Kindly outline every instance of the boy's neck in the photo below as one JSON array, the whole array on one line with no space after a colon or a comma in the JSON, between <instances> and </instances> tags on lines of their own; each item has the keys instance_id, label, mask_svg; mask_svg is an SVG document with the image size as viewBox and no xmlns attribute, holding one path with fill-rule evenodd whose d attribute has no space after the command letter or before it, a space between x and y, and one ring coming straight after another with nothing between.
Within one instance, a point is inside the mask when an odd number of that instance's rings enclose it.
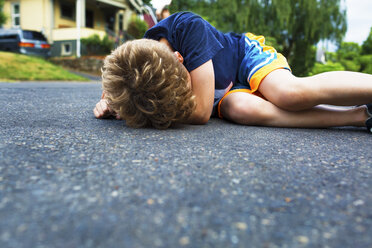
<instances>
[{"instance_id":1,"label":"boy's neck","mask_svg":"<svg viewBox=\"0 0 372 248\"><path fill-rule=\"evenodd\" d=\"M162 38L158 41L168 46L173 53L175 51L171 45L166 38Z\"/></svg>"}]
</instances>

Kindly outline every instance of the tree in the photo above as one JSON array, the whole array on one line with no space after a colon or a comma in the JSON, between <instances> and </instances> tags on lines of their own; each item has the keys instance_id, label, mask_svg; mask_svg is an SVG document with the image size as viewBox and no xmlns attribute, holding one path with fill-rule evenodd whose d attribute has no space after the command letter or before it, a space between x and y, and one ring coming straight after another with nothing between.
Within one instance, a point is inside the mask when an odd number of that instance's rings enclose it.
<instances>
[{"instance_id":1,"label":"tree","mask_svg":"<svg viewBox=\"0 0 372 248\"><path fill-rule=\"evenodd\" d=\"M359 60L361 66L360 71L367 73L372 74L372 26L368 37L364 42L363 41L361 52L361 56Z\"/></svg>"},{"instance_id":2,"label":"tree","mask_svg":"<svg viewBox=\"0 0 372 248\"><path fill-rule=\"evenodd\" d=\"M329 62L331 61L338 64L341 64L344 69L345 70L350 71L354 71L358 72L363 70L361 60L361 48L358 43L352 42L342 42L339 47L337 51L333 53L327 53L327 57Z\"/></svg>"},{"instance_id":3,"label":"tree","mask_svg":"<svg viewBox=\"0 0 372 248\"><path fill-rule=\"evenodd\" d=\"M368 37L363 43L362 46L362 50L361 54L365 55L372 54L372 26Z\"/></svg>"},{"instance_id":4,"label":"tree","mask_svg":"<svg viewBox=\"0 0 372 248\"><path fill-rule=\"evenodd\" d=\"M1 28L2 24L4 24L6 20L6 16L4 12L3 11L4 0L0 0L0 26Z\"/></svg>"},{"instance_id":5,"label":"tree","mask_svg":"<svg viewBox=\"0 0 372 248\"><path fill-rule=\"evenodd\" d=\"M314 63L315 52L313 48L320 40L325 39L340 43L346 31L346 10L341 9L341 0L194 0L190 1L182 0L172 0L173 10L190 10L214 20L217 28L223 31L245 32L249 31L258 34L262 34L266 36L272 36L277 42L283 46L282 54L288 58L293 70L296 75L306 75L311 69Z\"/></svg>"},{"instance_id":6,"label":"tree","mask_svg":"<svg viewBox=\"0 0 372 248\"><path fill-rule=\"evenodd\" d=\"M372 54L367 54L369 55L362 55L359 60L360 62L360 71L366 73L372 74Z\"/></svg>"},{"instance_id":7,"label":"tree","mask_svg":"<svg viewBox=\"0 0 372 248\"><path fill-rule=\"evenodd\" d=\"M151 5L151 0L142 0L143 4L150 5Z\"/></svg>"},{"instance_id":8,"label":"tree","mask_svg":"<svg viewBox=\"0 0 372 248\"><path fill-rule=\"evenodd\" d=\"M197 13L200 13L200 11L197 11L198 6L197 3L199 1L195 0L172 0L172 2L170 6L170 12L173 13L179 11L184 11L191 10ZM200 4L199 7L200 9Z\"/></svg>"},{"instance_id":9,"label":"tree","mask_svg":"<svg viewBox=\"0 0 372 248\"><path fill-rule=\"evenodd\" d=\"M337 60L343 65L346 70L351 71L360 71L361 68L360 59L361 48L358 43L352 42L342 42L339 48L336 53L337 55Z\"/></svg>"},{"instance_id":10,"label":"tree","mask_svg":"<svg viewBox=\"0 0 372 248\"><path fill-rule=\"evenodd\" d=\"M356 59L360 56L361 50L361 48L358 43L352 42L342 42L337 51L337 53L338 59L342 59L351 60Z\"/></svg>"}]
</instances>

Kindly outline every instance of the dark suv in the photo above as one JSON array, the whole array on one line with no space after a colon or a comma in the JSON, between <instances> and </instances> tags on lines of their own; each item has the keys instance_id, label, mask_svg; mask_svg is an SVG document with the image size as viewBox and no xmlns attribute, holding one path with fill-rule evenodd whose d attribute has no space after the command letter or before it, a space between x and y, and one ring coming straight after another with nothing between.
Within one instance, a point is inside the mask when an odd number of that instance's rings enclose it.
<instances>
[{"instance_id":1,"label":"dark suv","mask_svg":"<svg viewBox=\"0 0 372 248\"><path fill-rule=\"evenodd\" d=\"M44 35L40 32L30 30L14 29L0 29L0 50L4 51L17 52L22 54L39 56L48 57L50 56L50 45Z\"/></svg>"}]
</instances>

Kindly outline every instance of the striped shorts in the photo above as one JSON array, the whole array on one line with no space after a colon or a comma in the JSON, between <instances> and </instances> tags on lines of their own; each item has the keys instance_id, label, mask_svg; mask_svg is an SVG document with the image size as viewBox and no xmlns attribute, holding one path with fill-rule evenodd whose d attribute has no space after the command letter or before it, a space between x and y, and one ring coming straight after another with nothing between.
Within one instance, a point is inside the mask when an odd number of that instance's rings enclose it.
<instances>
[{"instance_id":1,"label":"striped shorts","mask_svg":"<svg viewBox=\"0 0 372 248\"><path fill-rule=\"evenodd\" d=\"M230 91L225 94L223 98L219 101L218 108L218 114L221 119L222 117L220 110L220 106L225 97L232 93L237 92L244 92L254 94L259 96L263 96L257 91L262 80L271 72L277 69L286 69L291 70L286 59L282 54L278 53L273 47L265 45L265 38L262 36L257 36L251 33L245 33L245 55L240 66L238 76L238 82L235 82L233 86Z\"/></svg>"}]
</instances>

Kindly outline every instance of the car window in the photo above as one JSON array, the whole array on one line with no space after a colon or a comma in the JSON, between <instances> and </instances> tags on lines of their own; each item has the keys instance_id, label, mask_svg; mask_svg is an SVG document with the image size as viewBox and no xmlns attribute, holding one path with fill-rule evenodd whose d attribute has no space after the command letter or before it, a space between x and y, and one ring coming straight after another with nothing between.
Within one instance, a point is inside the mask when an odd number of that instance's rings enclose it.
<instances>
[{"instance_id":1,"label":"car window","mask_svg":"<svg viewBox=\"0 0 372 248\"><path fill-rule=\"evenodd\" d=\"M25 39L29 39L36 40L46 41L46 39L40 32L32 31L23 31L23 36Z\"/></svg>"},{"instance_id":2,"label":"car window","mask_svg":"<svg viewBox=\"0 0 372 248\"><path fill-rule=\"evenodd\" d=\"M8 39L17 39L17 35L3 35L5 36L0 36L0 39L2 40L5 39L3 40Z\"/></svg>"}]
</instances>

